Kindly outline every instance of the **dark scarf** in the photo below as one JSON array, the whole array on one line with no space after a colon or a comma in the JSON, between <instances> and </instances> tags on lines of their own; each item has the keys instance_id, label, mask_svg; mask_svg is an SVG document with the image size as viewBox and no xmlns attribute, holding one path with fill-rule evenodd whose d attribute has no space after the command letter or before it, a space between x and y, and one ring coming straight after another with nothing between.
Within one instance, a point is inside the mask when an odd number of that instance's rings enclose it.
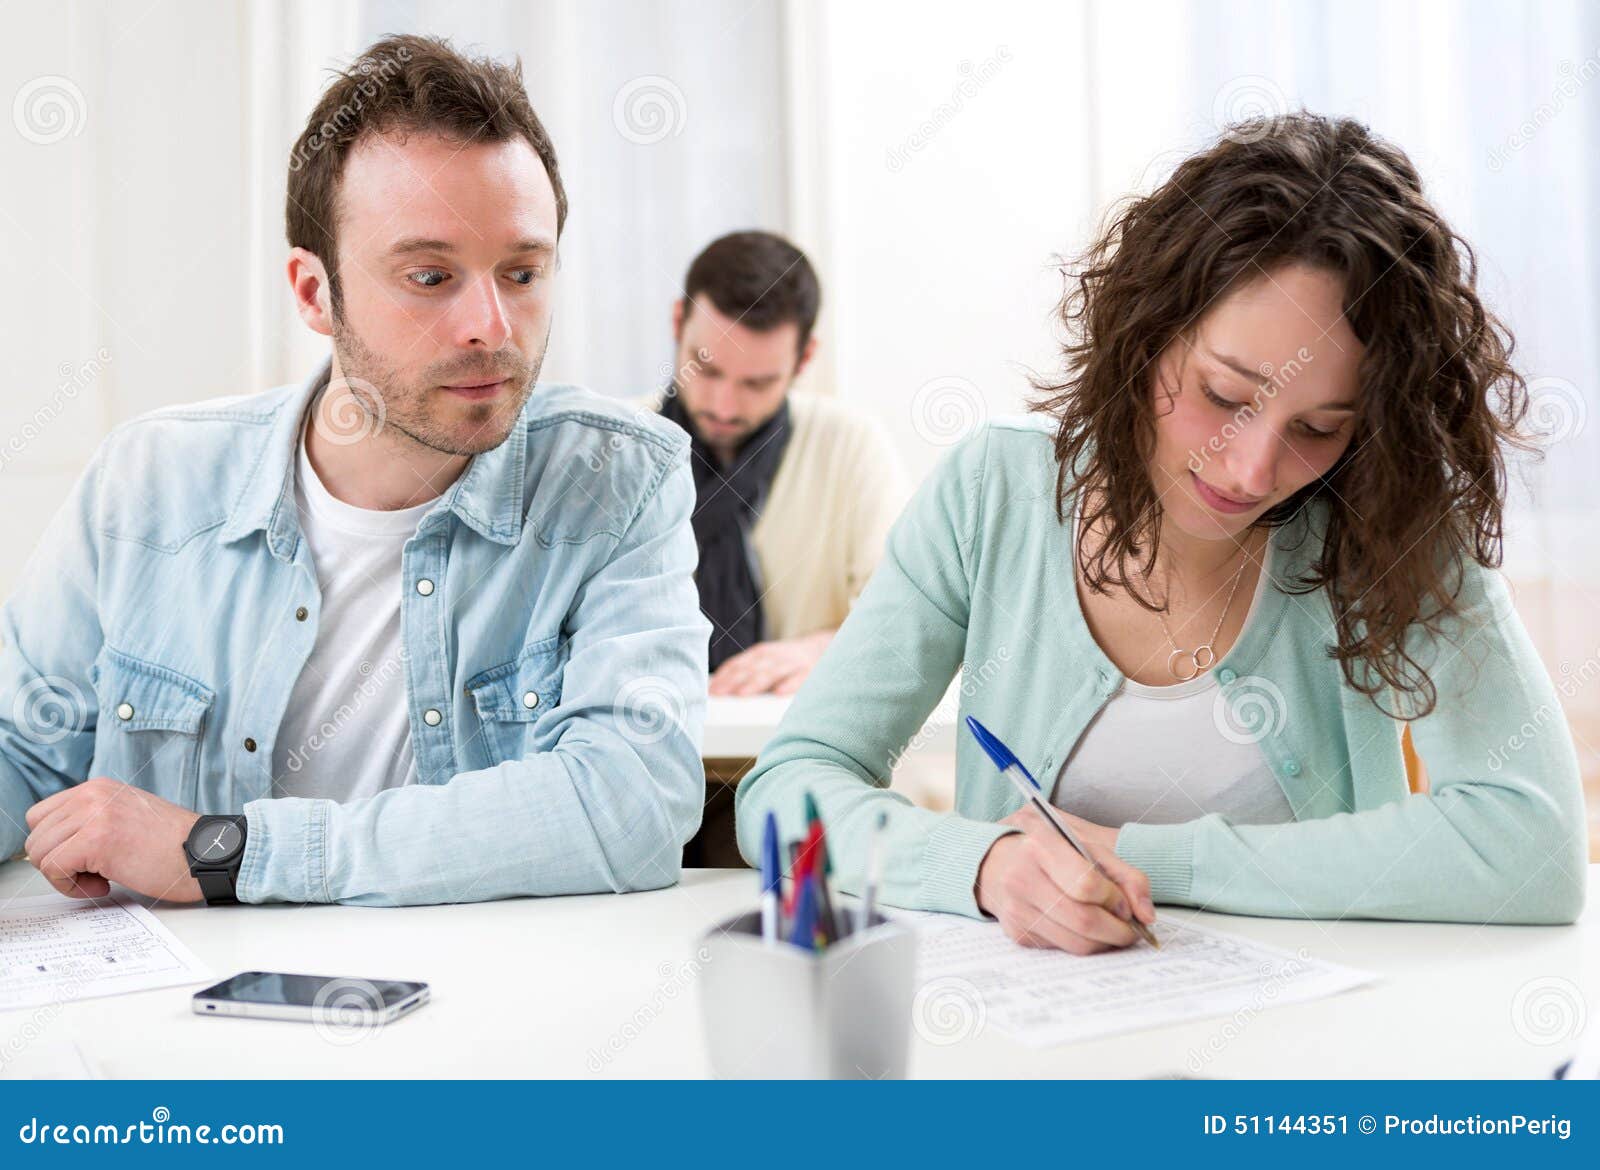
<instances>
[{"instance_id":1,"label":"dark scarf","mask_svg":"<svg viewBox=\"0 0 1600 1170\"><path fill-rule=\"evenodd\" d=\"M692 523L700 557L696 578L702 610L713 625L708 666L714 672L722 662L765 638L761 576L749 533L761 512L790 436L790 418L787 398L776 414L744 440L730 467L723 468L712 450L699 435L678 395L669 390L660 407L661 415L684 429L691 438L690 456L697 496Z\"/></svg>"}]
</instances>

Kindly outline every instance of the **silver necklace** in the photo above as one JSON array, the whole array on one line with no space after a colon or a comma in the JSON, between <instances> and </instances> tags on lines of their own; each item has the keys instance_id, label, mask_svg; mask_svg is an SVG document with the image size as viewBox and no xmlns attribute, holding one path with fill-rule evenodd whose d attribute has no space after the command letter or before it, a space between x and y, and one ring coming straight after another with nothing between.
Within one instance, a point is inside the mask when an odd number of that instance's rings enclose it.
<instances>
[{"instance_id":1,"label":"silver necklace","mask_svg":"<svg viewBox=\"0 0 1600 1170\"><path fill-rule=\"evenodd\" d=\"M1171 650L1168 661L1169 672L1180 682L1190 681L1216 662L1214 644L1236 593L1245 565L1249 560L1248 553L1240 559L1227 600L1215 626L1208 640L1191 650L1179 648L1173 638L1164 615L1159 609L1157 615ZM1187 661L1187 673L1180 669Z\"/></svg>"}]
</instances>

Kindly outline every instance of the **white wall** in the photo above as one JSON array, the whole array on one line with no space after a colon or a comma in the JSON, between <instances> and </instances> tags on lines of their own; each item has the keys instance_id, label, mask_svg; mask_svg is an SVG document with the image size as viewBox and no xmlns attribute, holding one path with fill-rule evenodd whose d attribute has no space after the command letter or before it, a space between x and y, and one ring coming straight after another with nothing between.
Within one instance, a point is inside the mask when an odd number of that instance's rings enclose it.
<instances>
[{"instance_id":1,"label":"white wall","mask_svg":"<svg viewBox=\"0 0 1600 1170\"><path fill-rule=\"evenodd\" d=\"M723 230L755 225L782 227L787 215L780 0L588 0L459 4L389 0L251 0L230 4L11 1L0 41L0 95L11 115L0 129L0 241L9 271L0 286L0 340L9 358L7 391L0 399L0 541L13 554L0 560L0 595L103 435L115 424L157 406L267 388L301 378L328 347L296 319L285 277L284 190L290 149L332 68L386 32L419 31L451 36L460 47L523 60L529 91L558 148L573 208L563 243L562 293L545 374L618 395L661 385L670 362L669 308L693 252ZM617 103L628 86L645 105Z\"/></svg>"},{"instance_id":2,"label":"white wall","mask_svg":"<svg viewBox=\"0 0 1600 1170\"><path fill-rule=\"evenodd\" d=\"M1025 369L1055 370L1057 333L1051 311L1060 288L1049 257L1082 248L1112 200L1155 183L1239 115L1307 109L1358 117L1408 151L1445 216L1477 248L1481 292L1518 335L1517 364L1533 382L1536 422L1551 440L1544 462L1519 467L1517 481L1528 485L1508 526L1507 565L1520 578L1600 580L1600 541L1584 538L1600 508L1600 228L1592 212L1600 192L1600 6L1576 0L1527 6L1510 0L1317 3L1225 0L1043 4L1014 0L877 5L824 0L789 43L819 98L800 113L813 173L796 174L797 218L824 264L837 392L880 416L920 472L977 418L1020 409L1029 395Z\"/></svg>"},{"instance_id":3,"label":"white wall","mask_svg":"<svg viewBox=\"0 0 1600 1170\"><path fill-rule=\"evenodd\" d=\"M1056 366L1054 254L1080 248L1111 198L1152 184L1232 114L1300 105L1361 116L1408 148L1456 225L1478 245L1485 291L1512 320L1546 420L1567 432L1531 478L1541 497L1518 513L1510 552L1521 575L1600 575L1600 543L1581 536L1600 507L1600 339L1600 237L1592 213L1600 183L1600 8L1580 2L1276 4L1260 0L1141 3L844 3L839 0L548 0L540 4L370 0L121 5L10 0L0 51L0 96L13 110L0 129L0 234L10 270L0 289L0 338L10 359L8 392L0 397L0 537L14 554L0 564L0 591L107 427L153 406L274 385L299 376L325 345L294 319L283 279L282 198L286 153L330 66L387 30L428 30L526 62L531 94L555 136L574 202L548 374L623 395L657 382L669 354L665 312L691 254L714 234L739 226L785 227L814 255L824 280L823 356L809 380L877 414L921 473L978 419L1024 406L1028 372ZM663 77L665 135L625 133L614 104L624 86Z\"/></svg>"}]
</instances>

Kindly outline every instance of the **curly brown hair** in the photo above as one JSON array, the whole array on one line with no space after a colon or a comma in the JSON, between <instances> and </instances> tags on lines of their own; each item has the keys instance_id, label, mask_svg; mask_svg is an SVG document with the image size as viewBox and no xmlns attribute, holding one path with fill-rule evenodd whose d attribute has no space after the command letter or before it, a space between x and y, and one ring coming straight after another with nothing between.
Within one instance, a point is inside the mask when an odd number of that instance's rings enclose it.
<instances>
[{"instance_id":1,"label":"curly brown hair","mask_svg":"<svg viewBox=\"0 0 1600 1170\"><path fill-rule=\"evenodd\" d=\"M1438 698L1426 671L1406 650L1406 634L1417 622L1433 633L1456 610L1465 556L1489 568L1500 564L1506 473L1502 445L1531 446L1518 427L1527 409L1527 385L1510 364L1513 336L1477 296L1475 255L1425 198L1417 171L1403 152L1356 121L1301 112L1232 126L1210 148L1185 160L1155 192L1120 203L1088 249L1063 267L1067 287L1058 311L1067 333L1064 375L1034 382L1041 396L1032 407L1056 418L1057 511L1065 524L1070 497L1081 492L1083 517L1075 558L1090 589L1123 588L1149 610L1163 607L1130 582L1130 563L1148 578L1157 557L1161 508L1147 468L1156 437L1150 380L1158 358L1173 341L1189 338L1206 309L1235 286L1289 263L1307 264L1343 278L1343 314L1365 350L1359 368L1360 406L1350 444L1330 471L1259 517L1257 526L1286 525L1314 500L1325 501L1327 522L1321 553L1287 590L1300 594L1326 587L1336 620L1337 644L1329 647L1350 685L1384 709L1385 688L1414 701L1405 718L1428 713ZM1105 537L1091 556L1085 544L1091 529Z\"/></svg>"}]
</instances>

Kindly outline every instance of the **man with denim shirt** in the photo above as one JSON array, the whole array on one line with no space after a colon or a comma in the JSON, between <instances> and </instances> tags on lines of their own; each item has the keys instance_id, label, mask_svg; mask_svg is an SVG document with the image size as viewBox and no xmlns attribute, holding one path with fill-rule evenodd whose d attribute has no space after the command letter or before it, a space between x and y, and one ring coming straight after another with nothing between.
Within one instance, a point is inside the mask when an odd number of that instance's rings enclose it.
<instances>
[{"instance_id":1,"label":"man with denim shirt","mask_svg":"<svg viewBox=\"0 0 1600 1170\"><path fill-rule=\"evenodd\" d=\"M288 273L302 320L332 340L331 360L298 386L159 411L118 428L101 446L0 613L0 858L21 847L54 887L73 896L101 896L112 883L174 901L426 903L662 887L678 879L682 846L699 824L705 786L699 757L709 626L698 609L687 440L673 428L571 387L535 386L550 330L557 243L567 210L553 148L524 94L519 69L464 57L435 39L391 36L368 49L323 95L290 159Z\"/></svg>"}]
</instances>

